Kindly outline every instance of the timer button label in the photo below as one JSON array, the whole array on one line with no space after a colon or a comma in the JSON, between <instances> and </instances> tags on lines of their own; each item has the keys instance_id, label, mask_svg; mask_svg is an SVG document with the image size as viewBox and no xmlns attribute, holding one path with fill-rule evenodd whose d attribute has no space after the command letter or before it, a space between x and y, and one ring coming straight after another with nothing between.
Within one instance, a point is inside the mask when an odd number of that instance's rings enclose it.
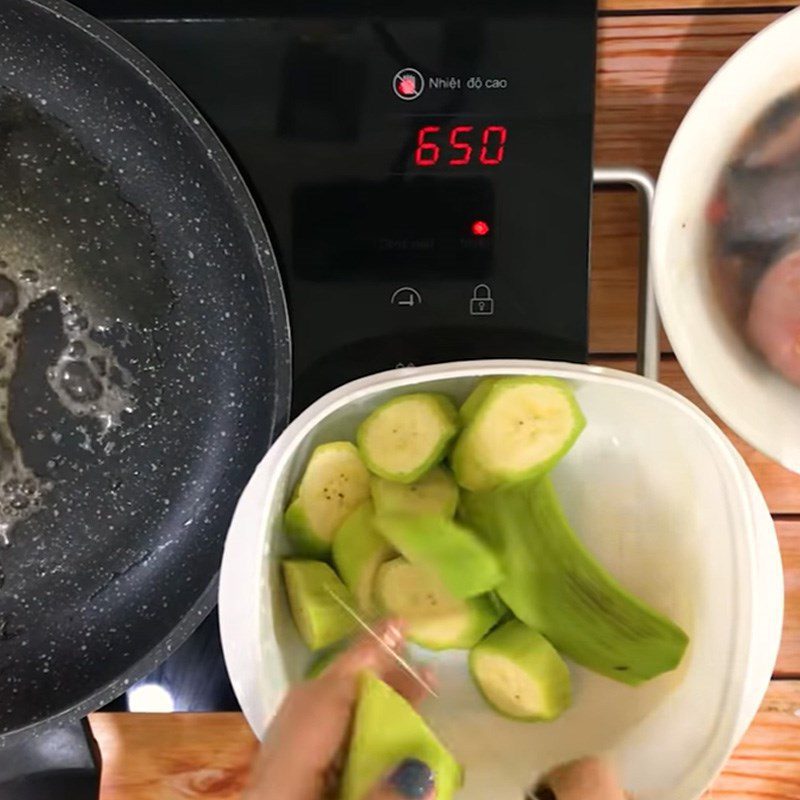
<instances>
[{"instance_id":1,"label":"timer button label","mask_svg":"<svg viewBox=\"0 0 800 800\"><path fill-rule=\"evenodd\" d=\"M417 99L422 93L425 87L425 79L419 71L410 67L399 70L393 78L393 88L394 92L401 100L408 101Z\"/></svg>"}]
</instances>

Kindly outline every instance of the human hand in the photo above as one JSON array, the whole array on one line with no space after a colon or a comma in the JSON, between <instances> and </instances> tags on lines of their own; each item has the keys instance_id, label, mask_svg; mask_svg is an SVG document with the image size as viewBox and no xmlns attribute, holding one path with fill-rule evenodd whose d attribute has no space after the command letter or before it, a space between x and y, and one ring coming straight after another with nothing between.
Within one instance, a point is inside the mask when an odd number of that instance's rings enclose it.
<instances>
[{"instance_id":1,"label":"human hand","mask_svg":"<svg viewBox=\"0 0 800 800\"><path fill-rule=\"evenodd\" d=\"M609 764L600 759L592 757L578 760L559 766L546 775L539 784L534 794L535 800L625 800L629 797L622 789L615 773Z\"/></svg>"},{"instance_id":2,"label":"human hand","mask_svg":"<svg viewBox=\"0 0 800 800\"><path fill-rule=\"evenodd\" d=\"M250 779L241 800L324 800L335 795L358 693L358 677L365 670L371 670L415 706L421 701L426 691L371 637L365 635L344 652L317 678L292 687L269 727L253 766ZM410 759L399 765L365 800L433 800L435 793L432 771L422 762ZM397 652L404 646L402 627L398 621L389 620L379 625L375 631L386 645Z\"/></svg>"},{"instance_id":3,"label":"human hand","mask_svg":"<svg viewBox=\"0 0 800 800\"><path fill-rule=\"evenodd\" d=\"M364 636L345 651L316 679L299 684L291 689L269 728L253 766L250 779L241 800L327 800L336 794L358 691L358 676L368 668L416 706L426 692L372 637ZM540 783L535 793L536 800L623 800L627 798L610 767L600 759L588 758L560 766L549 773ZM376 787L365 800L435 800L434 776L428 766L410 758L401 764ZM401 624L396 621L386 621L375 629L386 645L396 651L402 649L404 642ZM432 681L432 675L425 674L426 681Z\"/></svg>"}]
</instances>

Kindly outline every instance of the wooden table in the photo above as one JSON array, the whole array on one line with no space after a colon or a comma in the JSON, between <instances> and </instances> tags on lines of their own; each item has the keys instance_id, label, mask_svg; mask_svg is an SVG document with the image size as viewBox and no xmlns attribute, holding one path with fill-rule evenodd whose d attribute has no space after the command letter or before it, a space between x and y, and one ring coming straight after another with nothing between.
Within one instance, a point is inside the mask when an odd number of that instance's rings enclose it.
<instances>
[{"instance_id":1,"label":"wooden table","mask_svg":"<svg viewBox=\"0 0 800 800\"><path fill-rule=\"evenodd\" d=\"M602 165L636 165L656 174L671 138L688 106L711 75L743 42L795 3L754 0L601 0L595 164ZM187 797L221 800L238 797L254 745L253 738L240 714L101 714L91 719L104 756L102 800L182 800ZM707 797L747 799L800 798L800 479L732 437L755 474L775 517L784 561L786 584L786 618L782 645L772 685L753 726ZM631 194L623 192L598 195L594 212L591 323L592 361L632 370L635 332L637 237L636 200ZM703 406L663 341L662 380Z\"/></svg>"}]
</instances>

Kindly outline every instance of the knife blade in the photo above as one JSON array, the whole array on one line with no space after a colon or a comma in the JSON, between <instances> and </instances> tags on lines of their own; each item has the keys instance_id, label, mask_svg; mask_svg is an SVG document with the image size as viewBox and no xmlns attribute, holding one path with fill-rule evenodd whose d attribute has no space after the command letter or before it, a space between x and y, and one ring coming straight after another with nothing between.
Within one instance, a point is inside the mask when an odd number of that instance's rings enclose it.
<instances>
[{"instance_id":1,"label":"knife blade","mask_svg":"<svg viewBox=\"0 0 800 800\"><path fill-rule=\"evenodd\" d=\"M324 586L327 592L354 620L367 633L397 662L399 666L423 687L433 697L438 698L438 695L431 685L419 674L409 662L398 653L386 644L383 640L363 618L344 600L329 586Z\"/></svg>"}]
</instances>

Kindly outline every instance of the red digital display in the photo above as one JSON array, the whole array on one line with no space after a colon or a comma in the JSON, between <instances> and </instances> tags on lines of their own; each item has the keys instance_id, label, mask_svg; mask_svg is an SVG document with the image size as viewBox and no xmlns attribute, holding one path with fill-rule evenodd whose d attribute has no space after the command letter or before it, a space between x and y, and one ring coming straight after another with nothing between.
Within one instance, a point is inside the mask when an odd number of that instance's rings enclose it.
<instances>
[{"instance_id":1,"label":"red digital display","mask_svg":"<svg viewBox=\"0 0 800 800\"><path fill-rule=\"evenodd\" d=\"M490 125L480 128L469 125L459 125L449 128L436 125L427 125L417 130L417 144L414 154L415 164L421 167L446 166L457 167L471 165L495 166L503 162L507 137L507 128L500 125Z\"/></svg>"}]
</instances>

